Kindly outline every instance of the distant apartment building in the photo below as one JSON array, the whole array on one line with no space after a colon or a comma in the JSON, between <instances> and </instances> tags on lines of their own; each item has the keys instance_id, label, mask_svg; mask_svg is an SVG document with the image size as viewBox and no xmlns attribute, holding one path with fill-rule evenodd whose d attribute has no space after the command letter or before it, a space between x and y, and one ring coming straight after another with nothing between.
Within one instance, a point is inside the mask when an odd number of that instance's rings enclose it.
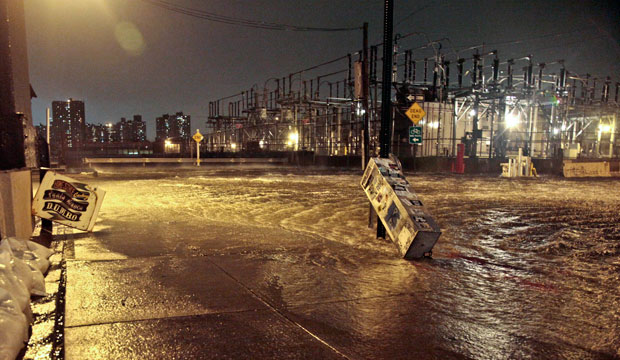
<instances>
[{"instance_id":1,"label":"distant apartment building","mask_svg":"<svg viewBox=\"0 0 620 360\"><path fill-rule=\"evenodd\" d=\"M63 155L66 150L77 150L85 143L86 136L85 107L84 102L79 100L70 99L65 101L52 101L52 120L50 126L50 140L51 156L57 158Z\"/></svg>"},{"instance_id":2,"label":"distant apartment building","mask_svg":"<svg viewBox=\"0 0 620 360\"><path fill-rule=\"evenodd\" d=\"M146 126L146 122L142 120L142 116L140 115L134 115L133 117L132 132L132 138L133 138L135 142L143 142L147 141Z\"/></svg>"},{"instance_id":3,"label":"distant apartment building","mask_svg":"<svg viewBox=\"0 0 620 360\"><path fill-rule=\"evenodd\" d=\"M184 115L183 112L178 112L174 115L164 114L160 117L156 117L156 141L160 141L168 139L183 140L190 140L192 135L191 130L191 119L190 115Z\"/></svg>"},{"instance_id":4,"label":"distant apartment building","mask_svg":"<svg viewBox=\"0 0 620 360\"><path fill-rule=\"evenodd\" d=\"M125 119L127 118L122 117L119 122L115 123L113 126L114 130L112 136L112 142L119 143L124 142L128 142L131 135L131 124Z\"/></svg>"},{"instance_id":5,"label":"distant apartment building","mask_svg":"<svg viewBox=\"0 0 620 360\"><path fill-rule=\"evenodd\" d=\"M146 123L142 119L142 115L134 115L132 119L127 119L123 117L118 123L114 124L114 131L113 142L146 142Z\"/></svg>"},{"instance_id":6,"label":"distant apartment building","mask_svg":"<svg viewBox=\"0 0 620 360\"><path fill-rule=\"evenodd\" d=\"M106 124L87 124L87 133L88 143L96 143L103 144L111 142L111 136L113 125L110 123Z\"/></svg>"},{"instance_id":7,"label":"distant apartment building","mask_svg":"<svg viewBox=\"0 0 620 360\"><path fill-rule=\"evenodd\" d=\"M132 119L128 120L123 117L118 123L96 124L87 124L87 137L89 143L117 143L140 142L146 142L146 125L141 115L134 115Z\"/></svg>"},{"instance_id":8,"label":"distant apartment building","mask_svg":"<svg viewBox=\"0 0 620 360\"><path fill-rule=\"evenodd\" d=\"M38 124L40 125L36 125L35 128L37 136L43 139L47 139L47 126L43 124Z\"/></svg>"}]
</instances>

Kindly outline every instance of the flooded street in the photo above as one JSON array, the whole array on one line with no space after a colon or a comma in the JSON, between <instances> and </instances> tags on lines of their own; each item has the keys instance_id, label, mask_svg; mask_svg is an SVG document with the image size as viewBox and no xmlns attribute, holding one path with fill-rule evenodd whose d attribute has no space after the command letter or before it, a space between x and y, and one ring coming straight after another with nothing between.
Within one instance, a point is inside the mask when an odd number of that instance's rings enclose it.
<instances>
[{"instance_id":1,"label":"flooded street","mask_svg":"<svg viewBox=\"0 0 620 360\"><path fill-rule=\"evenodd\" d=\"M219 295L199 287L204 272L220 270L258 301L319 342L336 357L387 359L403 358L418 359L472 358L477 359L592 359L620 357L620 180L571 180L545 177L533 180L510 180L496 177L406 174L410 184L443 230L431 258L417 261L402 260L392 242L375 238L375 231L368 228L368 202L359 184L361 171L274 167L226 166L222 167L139 169L133 168L101 169L97 177L81 174L74 177L99 186L107 192L94 233L68 236L73 243L68 267L67 338L77 354L84 354L101 335L137 331L124 329L122 324L135 320L161 321L168 317L218 313L210 299ZM128 340L112 336L90 358L114 357L113 349ZM234 349L217 347L211 355L224 354L235 358ZM141 295L128 295L121 285L140 287ZM191 343L179 353L193 359ZM259 305L244 305L230 311L247 311Z\"/></svg>"}]
</instances>

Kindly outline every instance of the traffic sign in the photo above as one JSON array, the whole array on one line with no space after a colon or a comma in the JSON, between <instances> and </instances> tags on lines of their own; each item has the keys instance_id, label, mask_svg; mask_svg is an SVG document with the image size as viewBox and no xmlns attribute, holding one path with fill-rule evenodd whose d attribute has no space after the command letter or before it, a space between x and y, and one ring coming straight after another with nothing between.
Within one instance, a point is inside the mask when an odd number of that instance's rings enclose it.
<instances>
[{"instance_id":1,"label":"traffic sign","mask_svg":"<svg viewBox=\"0 0 620 360\"><path fill-rule=\"evenodd\" d=\"M409 144L422 144L422 127L420 126L410 126L409 129Z\"/></svg>"},{"instance_id":2,"label":"traffic sign","mask_svg":"<svg viewBox=\"0 0 620 360\"><path fill-rule=\"evenodd\" d=\"M416 125L417 125L419 121L423 119L426 114L422 107L416 102L414 102L409 109L405 113L410 120Z\"/></svg>"},{"instance_id":3,"label":"traffic sign","mask_svg":"<svg viewBox=\"0 0 620 360\"><path fill-rule=\"evenodd\" d=\"M203 136L199 131L199 129L197 129L195 134L193 135L193 139L198 143L202 141L204 137Z\"/></svg>"}]
</instances>

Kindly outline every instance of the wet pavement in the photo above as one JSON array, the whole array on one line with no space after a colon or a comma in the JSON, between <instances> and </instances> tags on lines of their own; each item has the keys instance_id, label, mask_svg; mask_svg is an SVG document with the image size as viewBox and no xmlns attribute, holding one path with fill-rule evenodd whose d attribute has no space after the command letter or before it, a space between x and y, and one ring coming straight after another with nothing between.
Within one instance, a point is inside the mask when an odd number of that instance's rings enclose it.
<instances>
[{"instance_id":1,"label":"wet pavement","mask_svg":"<svg viewBox=\"0 0 620 360\"><path fill-rule=\"evenodd\" d=\"M416 261L402 260L392 242L374 238L374 231L367 227L368 205L359 183L361 172L273 167L226 166L222 167L143 169L102 169L98 176L78 175L74 177L103 187L107 192L94 233L68 234L65 249L67 276L65 350L66 359L343 358L360 359L520 359L612 359L620 356L620 181L549 178L534 180L511 180L492 177L407 174L409 181L444 231L433 252L433 258Z\"/></svg>"}]
</instances>

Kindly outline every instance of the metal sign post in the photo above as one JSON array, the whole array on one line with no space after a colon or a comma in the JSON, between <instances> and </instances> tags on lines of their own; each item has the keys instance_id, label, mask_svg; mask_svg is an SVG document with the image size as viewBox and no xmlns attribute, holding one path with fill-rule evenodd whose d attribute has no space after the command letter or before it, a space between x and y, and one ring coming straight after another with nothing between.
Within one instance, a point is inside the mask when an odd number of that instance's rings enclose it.
<instances>
[{"instance_id":1,"label":"metal sign post","mask_svg":"<svg viewBox=\"0 0 620 360\"><path fill-rule=\"evenodd\" d=\"M204 138L202 134L199 131L199 129L196 129L196 133L193 136L193 138L196 142L197 148L196 146L197 156L197 165L199 168L200 164L200 143L203 139Z\"/></svg>"}]
</instances>

